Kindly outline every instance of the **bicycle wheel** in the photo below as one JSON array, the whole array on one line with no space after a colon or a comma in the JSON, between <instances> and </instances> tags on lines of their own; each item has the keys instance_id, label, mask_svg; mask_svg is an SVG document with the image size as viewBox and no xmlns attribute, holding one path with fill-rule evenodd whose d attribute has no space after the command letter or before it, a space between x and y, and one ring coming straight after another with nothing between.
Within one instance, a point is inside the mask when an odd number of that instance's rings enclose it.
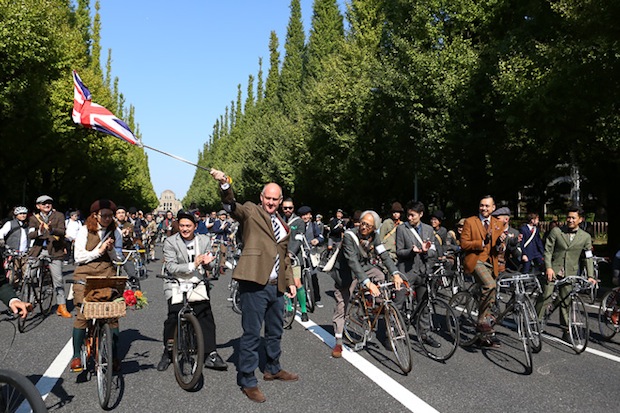
<instances>
[{"instance_id":1,"label":"bicycle wheel","mask_svg":"<svg viewBox=\"0 0 620 413\"><path fill-rule=\"evenodd\" d=\"M237 281L232 281L236 284L233 286L232 297L232 307L234 312L238 314L241 314L241 307L240 296L238 288L238 284Z\"/></svg>"},{"instance_id":2,"label":"bicycle wheel","mask_svg":"<svg viewBox=\"0 0 620 413\"><path fill-rule=\"evenodd\" d=\"M461 346L468 347L474 344L478 337L476 329L478 313L478 303L472 294L466 291L461 291L453 296L449 301L449 305L457 318L459 331L459 342Z\"/></svg>"},{"instance_id":3,"label":"bicycle wheel","mask_svg":"<svg viewBox=\"0 0 620 413\"><path fill-rule=\"evenodd\" d=\"M344 323L344 334L352 344L357 344L364 341L370 329L370 325L365 312L364 306L357 297L354 297L349 304Z\"/></svg>"},{"instance_id":4,"label":"bicycle wheel","mask_svg":"<svg viewBox=\"0 0 620 413\"><path fill-rule=\"evenodd\" d=\"M284 301L283 312L283 327L286 329L290 328L295 318L296 312L297 302L297 298L296 294L293 298L289 298L285 293L283 296Z\"/></svg>"},{"instance_id":5,"label":"bicycle wheel","mask_svg":"<svg viewBox=\"0 0 620 413\"><path fill-rule=\"evenodd\" d=\"M429 302L424 303L422 308L418 312L416 322L416 329L419 341L427 356L434 360L443 361L448 360L454 353L459 343L459 330L457 318L451 307L443 300L436 299Z\"/></svg>"},{"instance_id":6,"label":"bicycle wheel","mask_svg":"<svg viewBox=\"0 0 620 413\"><path fill-rule=\"evenodd\" d=\"M384 305L384 314L388 336L390 343L398 364L404 374L410 373L412 366L411 347L408 333L399 311L397 309L390 301Z\"/></svg>"},{"instance_id":7,"label":"bicycle wheel","mask_svg":"<svg viewBox=\"0 0 620 413\"><path fill-rule=\"evenodd\" d=\"M113 341L111 329L108 323L103 322L99 327L96 339L96 368L97 384L99 403L102 409L107 409L110 398L112 385L113 359Z\"/></svg>"},{"instance_id":8,"label":"bicycle wheel","mask_svg":"<svg viewBox=\"0 0 620 413\"><path fill-rule=\"evenodd\" d=\"M38 289L39 304L41 309L41 313L45 315L49 314L52 306L54 292L54 288L51 275L49 268L41 268L40 271L40 275L38 278Z\"/></svg>"},{"instance_id":9,"label":"bicycle wheel","mask_svg":"<svg viewBox=\"0 0 620 413\"><path fill-rule=\"evenodd\" d=\"M579 354L585 350L587 346L589 338L588 315L583 300L577 295L573 294L571 297L571 301L569 311L568 327L572 345L575 352Z\"/></svg>"},{"instance_id":10,"label":"bicycle wheel","mask_svg":"<svg viewBox=\"0 0 620 413\"><path fill-rule=\"evenodd\" d=\"M0 411L5 412L16 412L21 405L21 410L37 413L48 412L45 404L39 392L32 382L25 377L14 371L4 369L0 371ZM23 402L28 406L22 406Z\"/></svg>"},{"instance_id":11,"label":"bicycle wheel","mask_svg":"<svg viewBox=\"0 0 620 413\"><path fill-rule=\"evenodd\" d=\"M28 313L27 318L18 317L17 322L19 332L22 333L25 331L25 327L28 322L34 318L35 314L34 310L38 301L36 295L36 291L33 285L32 286L31 278L26 278L22 284L21 289L18 295L21 301L33 304L32 311Z\"/></svg>"},{"instance_id":12,"label":"bicycle wheel","mask_svg":"<svg viewBox=\"0 0 620 413\"><path fill-rule=\"evenodd\" d=\"M542 340L540 328L540 324L534 307L531 301L526 298L523 302L524 310L527 314L527 332L532 350L533 353L537 353L541 351L542 345Z\"/></svg>"},{"instance_id":13,"label":"bicycle wheel","mask_svg":"<svg viewBox=\"0 0 620 413\"><path fill-rule=\"evenodd\" d=\"M196 386L202 374L202 370L204 361L204 344L203 333L195 315L190 313L185 313L181 317L175 332L173 350L173 362L176 380L182 389L187 390L193 390Z\"/></svg>"},{"instance_id":14,"label":"bicycle wheel","mask_svg":"<svg viewBox=\"0 0 620 413\"><path fill-rule=\"evenodd\" d=\"M616 290L612 290L605 294L602 298L598 313L598 320L600 335L606 340L610 340L618 331L620 327L618 321L620 318L620 292ZM617 321L614 323L614 319Z\"/></svg>"},{"instance_id":15,"label":"bicycle wheel","mask_svg":"<svg viewBox=\"0 0 620 413\"><path fill-rule=\"evenodd\" d=\"M309 268L302 268L302 278L305 289L306 297L306 302L307 310L313 313L315 308L314 295L311 273Z\"/></svg>"},{"instance_id":16,"label":"bicycle wheel","mask_svg":"<svg viewBox=\"0 0 620 413\"><path fill-rule=\"evenodd\" d=\"M525 365L527 374L532 374L532 351L531 342L528 336L529 324L529 315L524 305L522 304L515 306L515 314L517 321L518 331L519 337L522 343L525 355Z\"/></svg>"}]
</instances>

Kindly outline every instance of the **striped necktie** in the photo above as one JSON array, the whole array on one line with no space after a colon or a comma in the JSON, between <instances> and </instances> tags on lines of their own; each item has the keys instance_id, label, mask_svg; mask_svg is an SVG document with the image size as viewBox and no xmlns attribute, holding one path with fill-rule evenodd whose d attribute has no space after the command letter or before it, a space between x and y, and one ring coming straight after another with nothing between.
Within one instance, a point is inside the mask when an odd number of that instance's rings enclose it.
<instances>
[{"instance_id":1,"label":"striped necktie","mask_svg":"<svg viewBox=\"0 0 620 413\"><path fill-rule=\"evenodd\" d=\"M277 221L277 219L275 215L271 215L271 220L275 238L277 243L280 239L280 226ZM280 262L280 258L278 253L276 257L274 268L275 273L278 274L279 270Z\"/></svg>"}]
</instances>

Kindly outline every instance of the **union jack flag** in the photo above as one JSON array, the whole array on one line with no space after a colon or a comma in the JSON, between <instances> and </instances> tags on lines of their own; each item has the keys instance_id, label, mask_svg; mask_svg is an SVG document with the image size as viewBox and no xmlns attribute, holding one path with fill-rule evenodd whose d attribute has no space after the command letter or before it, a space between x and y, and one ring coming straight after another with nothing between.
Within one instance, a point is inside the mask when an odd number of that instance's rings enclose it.
<instances>
[{"instance_id":1,"label":"union jack flag","mask_svg":"<svg viewBox=\"0 0 620 413\"><path fill-rule=\"evenodd\" d=\"M134 145L139 144L128 125L117 117L104 107L92 102L92 96L89 90L83 83L76 71L73 71L74 89L74 105L72 113L72 117L74 122L95 130L118 137Z\"/></svg>"}]
</instances>

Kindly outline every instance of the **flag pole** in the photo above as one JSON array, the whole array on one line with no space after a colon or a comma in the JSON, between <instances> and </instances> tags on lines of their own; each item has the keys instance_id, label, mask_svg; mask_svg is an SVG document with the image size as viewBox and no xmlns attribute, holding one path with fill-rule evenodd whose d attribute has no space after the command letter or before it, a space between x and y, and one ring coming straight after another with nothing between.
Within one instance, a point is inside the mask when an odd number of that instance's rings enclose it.
<instances>
[{"instance_id":1,"label":"flag pole","mask_svg":"<svg viewBox=\"0 0 620 413\"><path fill-rule=\"evenodd\" d=\"M140 145L140 146L160 153L178 160L206 171L210 173L210 168L206 168L204 167L191 162L183 158L177 156L158 149L152 147L147 145L141 144Z\"/></svg>"}]
</instances>

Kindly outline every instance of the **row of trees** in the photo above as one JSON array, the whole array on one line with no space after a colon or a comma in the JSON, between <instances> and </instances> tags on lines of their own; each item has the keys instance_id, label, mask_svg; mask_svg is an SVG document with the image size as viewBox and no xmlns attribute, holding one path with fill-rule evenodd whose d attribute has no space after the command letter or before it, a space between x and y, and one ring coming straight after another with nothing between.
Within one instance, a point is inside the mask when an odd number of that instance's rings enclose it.
<instances>
[{"instance_id":1,"label":"row of trees","mask_svg":"<svg viewBox=\"0 0 620 413\"><path fill-rule=\"evenodd\" d=\"M239 199L257 199L261 186L268 181L278 181L298 204L307 203L326 213L338 207L352 209L373 207L382 210L394 200L407 201L417 192L418 198L454 215L474 213L480 194L491 193L514 208L518 192L526 195L529 210L540 211L548 196L548 183L574 165L586 176L582 188L589 209L595 205L607 208L611 241L615 246L620 210L619 156L620 36L620 3L594 0L351 0L343 17L335 0L315 0L309 36L306 40L298 0L292 0L282 60L278 51L279 38L273 32L269 41L269 66L265 82L261 59L257 76L250 75L244 100L240 84L235 98L215 124L212 133L199 156L199 164L221 168L232 176ZM218 204L217 188L202 171L198 171L183 203L212 207Z\"/></svg>"},{"instance_id":2,"label":"row of trees","mask_svg":"<svg viewBox=\"0 0 620 413\"><path fill-rule=\"evenodd\" d=\"M92 19L89 0L78 0L75 4L68 0L1 0L0 5L0 181L0 214L8 214L14 205L23 204L32 207L37 196L44 193L54 197L60 210L74 207L86 210L94 199L109 197L119 203L150 209L155 208L158 202L150 178L146 156L143 150L114 138L75 125L70 117L73 104L73 84L70 70L75 69L92 92L95 101L104 106L126 121L139 139L140 133L135 121L135 108L131 105L127 108L124 96L119 91L119 78L112 79L111 51L109 51L104 72L101 67L99 1L95 5L96 11Z\"/></svg>"}]
</instances>

